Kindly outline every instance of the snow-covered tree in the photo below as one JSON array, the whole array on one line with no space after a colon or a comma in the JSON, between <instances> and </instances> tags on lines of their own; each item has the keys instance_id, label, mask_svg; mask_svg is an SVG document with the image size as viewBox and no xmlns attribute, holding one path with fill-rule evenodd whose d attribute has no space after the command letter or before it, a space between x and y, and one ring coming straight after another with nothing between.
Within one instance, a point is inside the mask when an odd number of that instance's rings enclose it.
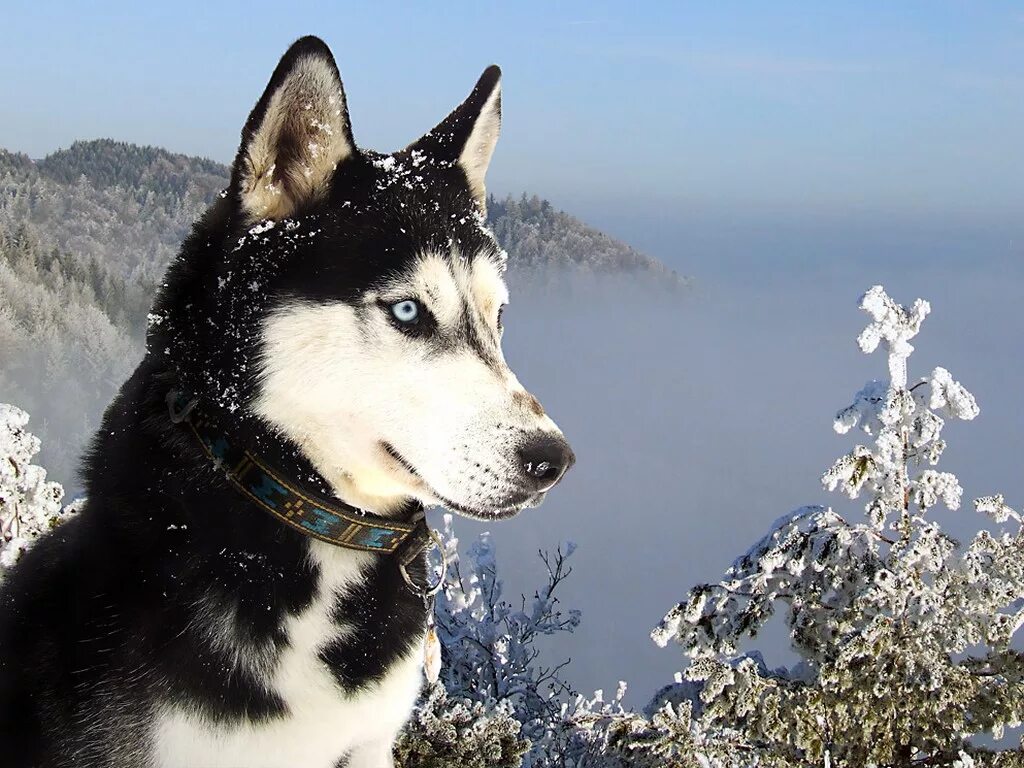
<instances>
[{"instance_id":1,"label":"snow-covered tree","mask_svg":"<svg viewBox=\"0 0 1024 768\"><path fill-rule=\"evenodd\" d=\"M41 441L25 429L30 417L24 411L7 404L0 404L0 579L4 570L12 566L35 539L58 523L63 515L61 503L64 492L60 484L46 480L46 470L32 463L33 458L39 451Z\"/></svg>"},{"instance_id":2,"label":"snow-covered tree","mask_svg":"<svg viewBox=\"0 0 1024 768\"><path fill-rule=\"evenodd\" d=\"M822 475L826 488L863 501L863 522L827 507L805 507L775 521L767 535L734 563L721 583L700 585L667 615L652 637L662 646L675 639L692 660L685 677L701 684L702 725L721 739L732 740L765 765L895 766L968 764L973 759L1006 764L1007 753L997 758L970 745L970 736L1020 724L1024 716L1024 656L1010 647L1011 640L1024 621L1024 536L1020 515L999 496L980 497L973 506L1005 527L995 532L983 530L964 546L943 532L934 517L935 508L959 509L963 492L955 475L934 469L945 447L941 434L947 419L971 420L980 412L973 396L942 367L910 384L906 375L912 340L931 307L924 301L901 307L877 285L863 296L859 305L872 319L857 341L866 354L883 345L888 353L889 380L869 382L835 418L835 430L842 435L855 429L872 439L869 445L857 444ZM794 668L769 671L755 655L737 656L743 637L754 637L778 608L784 608L791 643L801 660Z\"/></svg>"},{"instance_id":3,"label":"snow-covered tree","mask_svg":"<svg viewBox=\"0 0 1024 768\"><path fill-rule=\"evenodd\" d=\"M734 752L731 743L712 743L691 714L690 701L663 700L645 714L630 712L623 704L627 684L620 681L610 700L600 690L588 697L576 692L561 675L567 663L544 665L537 639L578 629L580 611L562 608L556 591L572 571L568 563L576 547L570 543L539 555L546 572L545 583L528 598L522 595L515 603L505 599L493 544L487 534L481 535L462 555L450 515L445 515L441 538L449 568L436 607L436 623L444 654L438 684L430 688L396 749L400 765L457 768L472 765L519 766L526 768L653 768L662 766L732 768L742 765L729 759Z\"/></svg>"},{"instance_id":4,"label":"snow-covered tree","mask_svg":"<svg viewBox=\"0 0 1024 768\"><path fill-rule=\"evenodd\" d=\"M478 701L450 696L441 683L434 683L429 689L397 743L395 753L397 764L405 768L518 768L531 743L522 737L522 724L512 716L510 702L494 702L491 706Z\"/></svg>"},{"instance_id":5,"label":"snow-covered tree","mask_svg":"<svg viewBox=\"0 0 1024 768\"><path fill-rule=\"evenodd\" d=\"M458 540L452 528L452 515L445 514L442 535L449 565L444 586L437 600L437 626L443 650L442 678L447 689L480 701L514 699L516 712L557 711L558 705L549 703L555 695L569 691L569 687L558 675L562 666L544 667L537 663L539 652L533 642L540 636L572 631L579 625L580 615L576 610L562 611L555 591L571 571L566 562L576 548L571 544L557 549L553 556L543 552L539 553L547 572L546 584L535 592L530 603L522 595L517 606L503 599L503 581L498 577L495 551L488 534L483 534L470 546L466 561L458 556Z\"/></svg>"},{"instance_id":6,"label":"snow-covered tree","mask_svg":"<svg viewBox=\"0 0 1024 768\"><path fill-rule=\"evenodd\" d=\"M579 611L562 611L555 590L571 572L567 562L575 547L558 548L554 554L539 553L547 573L546 583L536 591L529 603L523 595L516 605L503 598L503 583L498 574L494 547L487 533L480 536L461 558L458 548L459 542L452 528L452 515L445 515L441 534L448 566L443 589L438 596L436 611L437 630L443 651L440 681L452 699L469 701L491 710L507 712L521 725L523 737L529 740L530 752L526 763L532 765L551 752L560 736L566 701L576 695L559 674L564 665L544 666L539 661L540 652L535 643L538 637L573 631L579 625Z\"/></svg>"}]
</instances>

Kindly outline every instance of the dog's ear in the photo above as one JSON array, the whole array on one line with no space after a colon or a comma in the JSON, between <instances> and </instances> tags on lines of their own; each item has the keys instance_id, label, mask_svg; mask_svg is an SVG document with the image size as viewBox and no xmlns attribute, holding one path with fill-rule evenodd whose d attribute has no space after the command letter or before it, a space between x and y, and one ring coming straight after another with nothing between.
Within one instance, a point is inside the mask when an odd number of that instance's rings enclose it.
<instances>
[{"instance_id":1,"label":"dog's ear","mask_svg":"<svg viewBox=\"0 0 1024 768\"><path fill-rule=\"evenodd\" d=\"M484 180L499 134L501 119L501 91L500 84L501 72L498 66L492 65L485 70L468 98L431 131L408 148L412 150L419 150L436 158L456 164L464 171L471 191L481 210L485 210L486 196Z\"/></svg>"},{"instance_id":2,"label":"dog's ear","mask_svg":"<svg viewBox=\"0 0 1024 768\"><path fill-rule=\"evenodd\" d=\"M327 45L320 39L311 36L299 39L288 49L275 70L264 93L252 111L242 131L241 144L232 169L232 189L249 221L267 218L279 219L291 215L300 207L324 194L336 166L355 151L344 91L337 66Z\"/></svg>"}]
</instances>

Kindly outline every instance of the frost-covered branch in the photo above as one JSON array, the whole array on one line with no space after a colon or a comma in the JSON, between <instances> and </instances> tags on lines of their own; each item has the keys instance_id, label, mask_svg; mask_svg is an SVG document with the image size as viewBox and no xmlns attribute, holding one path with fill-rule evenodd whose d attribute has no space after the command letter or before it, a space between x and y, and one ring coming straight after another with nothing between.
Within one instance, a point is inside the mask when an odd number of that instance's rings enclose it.
<instances>
[{"instance_id":1,"label":"frost-covered branch","mask_svg":"<svg viewBox=\"0 0 1024 768\"><path fill-rule=\"evenodd\" d=\"M0 404L0 576L18 560L35 539L58 523L64 514L61 504L64 492L60 484L46 480L46 471L31 462L40 449L40 441L26 429L29 418L27 413L11 405Z\"/></svg>"},{"instance_id":2,"label":"frost-covered branch","mask_svg":"<svg viewBox=\"0 0 1024 768\"><path fill-rule=\"evenodd\" d=\"M449 566L445 583L436 605L436 620L443 651L441 680L450 695L494 708L500 701L523 726L523 734L533 745L528 764L538 763L549 752L558 736L566 702L578 695L560 673L568 662L547 666L538 663L539 651L535 644L539 637L574 631L580 623L579 610L563 610L556 590L572 572L567 563L575 548L571 543L552 552L539 553L547 575L545 584L535 591L530 601L523 595L516 606L503 598L503 584L498 574L494 548L489 536L483 533L468 549L464 558L460 554L450 515L445 515L442 536Z\"/></svg>"}]
</instances>

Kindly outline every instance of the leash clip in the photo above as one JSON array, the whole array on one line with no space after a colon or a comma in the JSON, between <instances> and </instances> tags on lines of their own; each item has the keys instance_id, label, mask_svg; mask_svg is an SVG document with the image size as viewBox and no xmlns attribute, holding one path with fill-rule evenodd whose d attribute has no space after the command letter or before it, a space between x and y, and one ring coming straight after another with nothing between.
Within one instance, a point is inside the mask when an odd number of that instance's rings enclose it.
<instances>
[{"instance_id":1,"label":"leash clip","mask_svg":"<svg viewBox=\"0 0 1024 768\"><path fill-rule=\"evenodd\" d=\"M413 558L403 558L399 563L399 570L407 586L424 600L424 604L428 605L444 585L447 572L447 563L442 542L440 536L434 529L426 527L429 539L428 544L432 543L440 553L441 559L441 572L436 582L432 585L428 584L423 588L416 584L409 574L406 568L407 562L411 562Z\"/></svg>"},{"instance_id":2,"label":"leash clip","mask_svg":"<svg viewBox=\"0 0 1024 768\"><path fill-rule=\"evenodd\" d=\"M167 394L165 399L168 406L169 417L173 423L178 424L186 420L199 401L199 397L193 397L191 400L185 401L186 393L176 390L170 390Z\"/></svg>"}]
</instances>

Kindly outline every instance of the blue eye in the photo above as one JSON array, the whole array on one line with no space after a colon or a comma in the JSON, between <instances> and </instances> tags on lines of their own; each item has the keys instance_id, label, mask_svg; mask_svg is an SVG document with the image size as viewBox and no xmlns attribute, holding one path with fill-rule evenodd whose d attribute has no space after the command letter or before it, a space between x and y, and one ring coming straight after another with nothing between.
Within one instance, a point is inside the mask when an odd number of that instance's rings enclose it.
<instances>
[{"instance_id":1,"label":"blue eye","mask_svg":"<svg viewBox=\"0 0 1024 768\"><path fill-rule=\"evenodd\" d=\"M386 300L379 300L378 303L381 309L388 314L392 325L402 333L414 338L424 338L433 335L437 329L437 324L429 309L416 299L412 298L408 298L393 302Z\"/></svg>"},{"instance_id":2,"label":"blue eye","mask_svg":"<svg viewBox=\"0 0 1024 768\"><path fill-rule=\"evenodd\" d=\"M411 299L407 299L394 303L391 307L391 311L393 315L400 323L407 324L413 324L419 319L420 313L420 304L416 301Z\"/></svg>"}]
</instances>

